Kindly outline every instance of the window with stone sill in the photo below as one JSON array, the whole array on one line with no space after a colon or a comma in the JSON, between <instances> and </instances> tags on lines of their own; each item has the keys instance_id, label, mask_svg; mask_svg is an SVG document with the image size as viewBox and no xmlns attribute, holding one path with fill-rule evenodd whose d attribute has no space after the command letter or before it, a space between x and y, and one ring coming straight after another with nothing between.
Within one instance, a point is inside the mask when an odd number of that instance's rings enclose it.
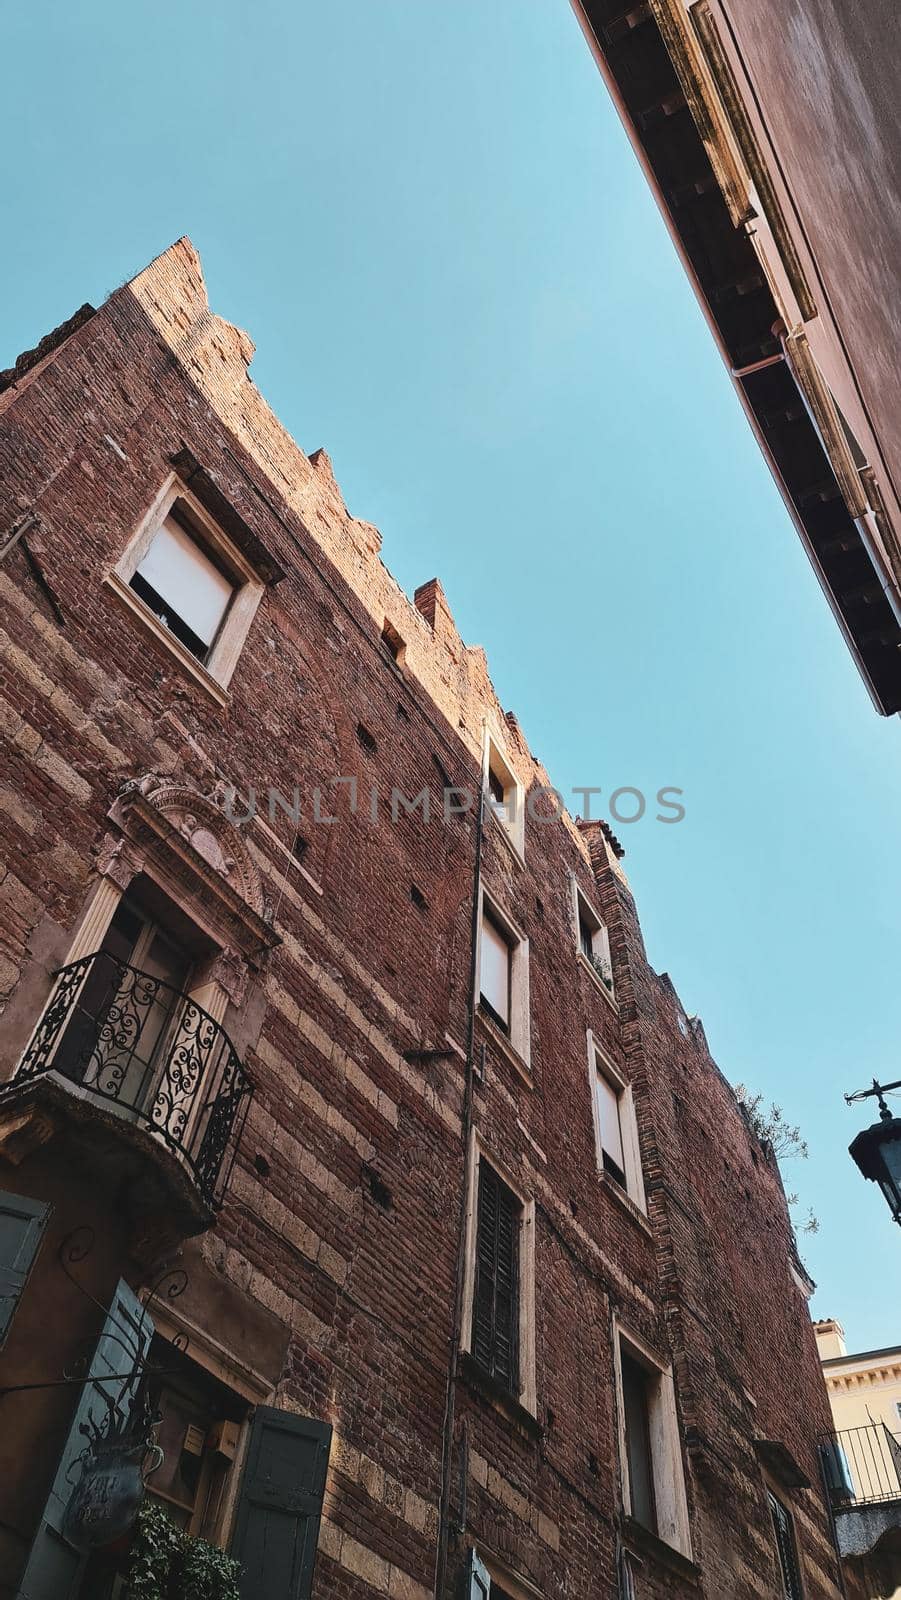
<instances>
[{"instance_id":1,"label":"window with stone sill","mask_svg":"<svg viewBox=\"0 0 901 1600\"><path fill-rule=\"evenodd\" d=\"M635 1522L690 1560L691 1545L680 1436L671 1367L661 1361L635 1337L617 1327L615 1342L615 1373L625 1511Z\"/></svg>"},{"instance_id":2,"label":"window with stone sill","mask_svg":"<svg viewBox=\"0 0 901 1600\"><path fill-rule=\"evenodd\" d=\"M106 580L157 637L169 645L182 663L205 683L227 688L263 592L264 582L203 506L173 477Z\"/></svg>"}]
</instances>

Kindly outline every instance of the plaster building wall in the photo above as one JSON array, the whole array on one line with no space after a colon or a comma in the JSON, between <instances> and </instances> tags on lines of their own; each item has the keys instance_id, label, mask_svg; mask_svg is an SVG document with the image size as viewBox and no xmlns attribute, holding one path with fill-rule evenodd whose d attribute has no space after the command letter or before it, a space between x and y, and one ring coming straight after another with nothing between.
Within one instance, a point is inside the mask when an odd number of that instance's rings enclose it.
<instances>
[{"instance_id":1,"label":"plaster building wall","mask_svg":"<svg viewBox=\"0 0 901 1600\"><path fill-rule=\"evenodd\" d=\"M767 1486L791 1509L808 1600L841 1593L815 1451L829 1414L781 1184L669 980L650 969L619 852L607 827L533 809L519 850L491 814L478 851L475 814L391 814L391 790L479 789L486 730L526 796L551 782L492 688L483 651L462 643L439 583L426 582L410 602L381 563L378 532L348 514L324 452L305 457L247 379L251 341L210 312L196 252L182 239L116 295L10 373L0 400L0 531L11 547L0 575L0 714L5 744L0 983L3 989L0 1190L53 1205L47 1236L22 1295L20 1332L0 1349L0 1385L45 1381L65 1368L76 1336L55 1251L68 1228L92 1226L87 1285L103 1308L117 1274L143 1292L179 1247L185 1294L149 1306L171 1363L176 1335L228 1402L241 1438L215 1536L229 1542L254 1407L333 1426L312 1594L426 1600L446 1545L443 1593L456 1592L473 1546L507 1596L696 1596L750 1600L779 1592ZM179 1161L167 1156L171 1208L137 1190L132 1174L161 1151L108 1118L90 1142L90 1094L23 1103L16 1069L66 959L137 882L164 885L173 914L211 940L201 989L257 1085L220 1210L203 1212ZM173 474L260 572L261 597L226 688L186 659L115 581L115 569ZM489 1382L468 1350L473 1263L459 1273L461 1231L473 1233L472 1177L477 1151L522 1200L521 1381L515 1396ZM673 1426L654 1443L672 1495L672 1538L654 1537L625 1514L617 1359L619 1332L666 1374ZM74 1400L33 1408L19 1394L4 1447L31 1464L26 1496L0 1485L0 1596L14 1596ZM473 893L480 865L482 891L528 944L527 1039L511 1042L473 1005ZM599 1171L589 1072L589 1033L634 1099L643 1199ZM609 932L613 992L579 954L575 886ZM228 820L226 787L301 796L302 814ZM51 1294L61 1311L27 1340Z\"/></svg>"},{"instance_id":2,"label":"plaster building wall","mask_svg":"<svg viewBox=\"0 0 901 1600\"><path fill-rule=\"evenodd\" d=\"M857 1353L847 1351L841 1324L831 1319L815 1322L814 1327L836 1430L865 1427L869 1424L881 1422L894 1434L901 1434L901 1349L896 1347Z\"/></svg>"}]
</instances>

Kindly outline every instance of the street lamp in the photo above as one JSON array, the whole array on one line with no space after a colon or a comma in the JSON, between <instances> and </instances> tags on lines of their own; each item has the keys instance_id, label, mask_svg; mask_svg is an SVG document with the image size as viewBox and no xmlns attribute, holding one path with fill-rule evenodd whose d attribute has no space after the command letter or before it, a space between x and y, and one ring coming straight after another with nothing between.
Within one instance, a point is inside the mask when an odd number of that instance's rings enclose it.
<instances>
[{"instance_id":1,"label":"street lamp","mask_svg":"<svg viewBox=\"0 0 901 1600\"><path fill-rule=\"evenodd\" d=\"M876 1096L879 1107L879 1121L857 1135L849 1148L849 1153L864 1176L878 1183L888 1203L895 1221L901 1224L901 1118L893 1117L883 1096L891 1090L901 1088L901 1080L881 1087L874 1078L872 1088L844 1096L848 1104Z\"/></svg>"}]
</instances>

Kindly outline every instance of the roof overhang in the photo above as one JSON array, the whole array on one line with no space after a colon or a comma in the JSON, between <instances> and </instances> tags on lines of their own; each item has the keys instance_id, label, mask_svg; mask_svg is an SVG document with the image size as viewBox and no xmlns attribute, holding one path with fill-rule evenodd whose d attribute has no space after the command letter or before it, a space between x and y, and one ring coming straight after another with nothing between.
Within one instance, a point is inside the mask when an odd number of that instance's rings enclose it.
<instances>
[{"instance_id":1,"label":"roof overhang","mask_svg":"<svg viewBox=\"0 0 901 1600\"><path fill-rule=\"evenodd\" d=\"M705 143L683 87L649 0L571 0L724 359L737 392L843 634L878 710L887 716L901 710L901 623L859 507L849 503L823 442L816 417L796 378L778 307L735 201L726 173L715 171L709 140Z\"/></svg>"}]
</instances>

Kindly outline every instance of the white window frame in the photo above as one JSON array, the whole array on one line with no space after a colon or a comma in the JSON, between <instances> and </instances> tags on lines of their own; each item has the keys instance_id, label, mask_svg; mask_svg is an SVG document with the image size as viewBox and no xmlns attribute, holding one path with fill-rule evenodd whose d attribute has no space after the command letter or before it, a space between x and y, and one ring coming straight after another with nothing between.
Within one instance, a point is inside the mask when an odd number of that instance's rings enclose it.
<instances>
[{"instance_id":1,"label":"white window frame","mask_svg":"<svg viewBox=\"0 0 901 1600\"><path fill-rule=\"evenodd\" d=\"M598 1171L603 1180L621 1194L622 1186L604 1169L602 1133L596 1088L596 1076L601 1073L618 1095L620 1132L623 1151L626 1183L625 1192L629 1200L646 1216L647 1208L637 1123L632 1086L619 1071L592 1031L587 1029L587 1049L589 1088L595 1137L595 1146Z\"/></svg>"},{"instance_id":2,"label":"white window frame","mask_svg":"<svg viewBox=\"0 0 901 1600\"><path fill-rule=\"evenodd\" d=\"M582 890L574 874L571 878L574 927L577 958L610 1004L617 1010L617 1006L610 948L609 930L605 921ZM592 936L592 954L603 966L610 981L610 988L582 949L581 934L581 925L583 921L589 926Z\"/></svg>"},{"instance_id":3,"label":"white window frame","mask_svg":"<svg viewBox=\"0 0 901 1600\"><path fill-rule=\"evenodd\" d=\"M476 991L474 999L482 1017L492 1029L493 1035L503 1041L518 1064L530 1071L529 943L499 905L493 896L480 886L478 914L478 946L476 954ZM506 1035L480 1004L481 994L482 931L486 908L490 916L508 940L510 948L510 1007L509 1030Z\"/></svg>"},{"instance_id":4,"label":"white window frame","mask_svg":"<svg viewBox=\"0 0 901 1600\"><path fill-rule=\"evenodd\" d=\"M525 790L506 758L498 742L486 728L483 755L483 778L486 806L496 820L504 837L520 862L525 859ZM491 795L489 785L490 773L500 779L504 790L503 806Z\"/></svg>"},{"instance_id":5,"label":"white window frame","mask_svg":"<svg viewBox=\"0 0 901 1600\"><path fill-rule=\"evenodd\" d=\"M475 1288L479 1177L482 1158L520 1202L521 1211L518 1260L519 1276L519 1394L513 1398L532 1416L537 1418L535 1297L535 1203L492 1152L486 1150L474 1129L469 1140L464 1262L464 1288L460 1348L462 1353L472 1355L472 1330Z\"/></svg>"},{"instance_id":6,"label":"white window frame","mask_svg":"<svg viewBox=\"0 0 901 1600\"><path fill-rule=\"evenodd\" d=\"M171 474L116 564L104 574L104 582L178 662L221 705L228 704L228 687L266 586L259 575L175 473ZM198 547L208 547L234 583L234 593L223 618L206 663L202 662L180 641L131 587L131 581L165 520L173 513L191 535L196 531Z\"/></svg>"},{"instance_id":7,"label":"white window frame","mask_svg":"<svg viewBox=\"0 0 901 1600\"><path fill-rule=\"evenodd\" d=\"M543 1600L544 1592L514 1571L505 1560L495 1554L482 1543L477 1542L475 1546L476 1554L487 1573L491 1586L491 1595L493 1595L495 1583L502 1588L505 1594L510 1596L510 1600Z\"/></svg>"},{"instance_id":8,"label":"white window frame","mask_svg":"<svg viewBox=\"0 0 901 1600\"><path fill-rule=\"evenodd\" d=\"M685 1477L672 1367L661 1359L645 1342L614 1318L614 1366L619 1454L624 1508L628 1516L632 1514L622 1377L622 1351L647 1372L652 1381L648 1396L648 1425L657 1528L656 1536L688 1559L692 1560L691 1536L685 1487Z\"/></svg>"}]
</instances>

